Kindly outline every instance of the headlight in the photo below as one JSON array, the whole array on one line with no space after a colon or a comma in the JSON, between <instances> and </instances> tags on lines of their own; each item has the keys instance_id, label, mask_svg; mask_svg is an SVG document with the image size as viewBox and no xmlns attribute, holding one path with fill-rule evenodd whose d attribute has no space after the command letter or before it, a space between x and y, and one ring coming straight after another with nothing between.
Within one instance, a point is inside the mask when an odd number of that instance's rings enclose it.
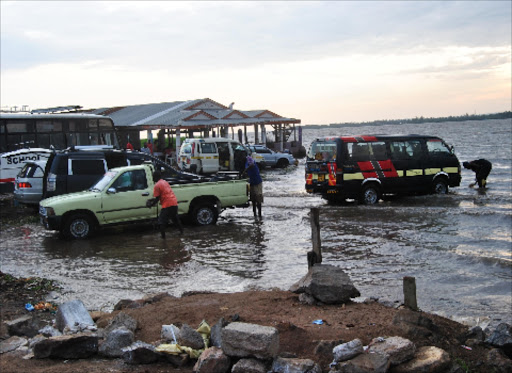
<instances>
[{"instance_id":1,"label":"headlight","mask_svg":"<svg viewBox=\"0 0 512 373\"><path fill-rule=\"evenodd\" d=\"M39 211L40 215L46 216L46 217L55 215L55 212L53 208L51 207L46 207L40 206Z\"/></svg>"}]
</instances>

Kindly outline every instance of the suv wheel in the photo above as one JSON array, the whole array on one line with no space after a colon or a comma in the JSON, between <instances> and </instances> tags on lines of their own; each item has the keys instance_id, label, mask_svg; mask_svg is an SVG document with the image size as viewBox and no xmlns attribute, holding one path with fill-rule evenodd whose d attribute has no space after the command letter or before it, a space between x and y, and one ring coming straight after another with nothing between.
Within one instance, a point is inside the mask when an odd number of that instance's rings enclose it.
<instances>
[{"instance_id":1,"label":"suv wheel","mask_svg":"<svg viewBox=\"0 0 512 373\"><path fill-rule=\"evenodd\" d=\"M447 194L448 192L448 186L446 180L441 177L439 177L435 179L432 186L432 192L435 194Z\"/></svg>"}]
</instances>

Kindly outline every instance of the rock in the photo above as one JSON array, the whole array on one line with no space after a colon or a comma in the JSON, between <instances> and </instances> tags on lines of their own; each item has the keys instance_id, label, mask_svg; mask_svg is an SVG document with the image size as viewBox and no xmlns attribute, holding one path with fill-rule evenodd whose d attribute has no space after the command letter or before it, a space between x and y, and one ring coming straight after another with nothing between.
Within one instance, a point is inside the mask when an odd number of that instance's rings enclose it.
<instances>
[{"instance_id":1,"label":"rock","mask_svg":"<svg viewBox=\"0 0 512 373\"><path fill-rule=\"evenodd\" d=\"M81 334L57 336L45 339L35 344L33 350L35 358L49 358L72 359L78 359L87 358L96 354L98 350L98 337L93 335L79 333Z\"/></svg>"},{"instance_id":2,"label":"rock","mask_svg":"<svg viewBox=\"0 0 512 373\"><path fill-rule=\"evenodd\" d=\"M172 298L173 299L178 299L175 297L170 295L169 293L165 292L160 292L162 293L153 294L146 296L142 299L144 305L149 304L150 304L162 301L164 299Z\"/></svg>"},{"instance_id":3,"label":"rock","mask_svg":"<svg viewBox=\"0 0 512 373\"><path fill-rule=\"evenodd\" d=\"M263 361L252 358L246 359L240 359L237 363L233 365L231 373L267 373L268 371L266 364Z\"/></svg>"},{"instance_id":4,"label":"rock","mask_svg":"<svg viewBox=\"0 0 512 373\"><path fill-rule=\"evenodd\" d=\"M102 311L90 311L89 313L94 322L95 322L101 318L102 317L106 315L107 315L107 313Z\"/></svg>"},{"instance_id":5,"label":"rock","mask_svg":"<svg viewBox=\"0 0 512 373\"><path fill-rule=\"evenodd\" d=\"M502 348L505 354L510 358L512 358L512 326L508 324L504 323L500 323L496 328L494 332L485 340L486 343L496 347Z\"/></svg>"},{"instance_id":6,"label":"rock","mask_svg":"<svg viewBox=\"0 0 512 373\"><path fill-rule=\"evenodd\" d=\"M490 366L492 366L494 373L508 373L512 372L512 360L508 358L504 354L500 349L493 348L489 351L487 355L487 361Z\"/></svg>"},{"instance_id":7,"label":"rock","mask_svg":"<svg viewBox=\"0 0 512 373\"><path fill-rule=\"evenodd\" d=\"M143 300L137 300L123 299L118 302L114 307L114 311L116 311L126 309L135 309L143 307L144 303Z\"/></svg>"},{"instance_id":8,"label":"rock","mask_svg":"<svg viewBox=\"0 0 512 373\"><path fill-rule=\"evenodd\" d=\"M39 334L41 334L46 337L53 337L62 335L62 333L58 330L49 325L46 326L38 331Z\"/></svg>"},{"instance_id":9,"label":"rock","mask_svg":"<svg viewBox=\"0 0 512 373\"><path fill-rule=\"evenodd\" d=\"M279 350L279 334L276 328L245 323L236 322L228 325L222 329L222 348L228 356L243 357L254 357L262 359L272 358L276 356Z\"/></svg>"},{"instance_id":10,"label":"rock","mask_svg":"<svg viewBox=\"0 0 512 373\"><path fill-rule=\"evenodd\" d=\"M223 319L225 318L220 318L218 322L211 328L211 332L210 337L212 347L213 346L219 347L220 348L222 344L221 330L230 323Z\"/></svg>"},{"instance_id":11,"label":"rock","mask_svg":"<svg viewBox=\"0 0 512 373\"><path fill-rule=\"evenodd\" d=\"M120 327L111 331L107 336L105 340L99 348L99 354L108 357L121 357L124 352L122 349L132 344L134 340L134 335L132 331L124 327Z\"/></svg>"},{"instance_id":12,"label":"rock","mask_svg":"<svg viewBox=\"0 0 512 373\"><path fill-rule=\"evenodd\" d=\"M22 337L18 336L13 336L9 338L0 342L0 354L3 354L17 349L22 346L24 346L28 344L28 342L27 338Z\"/></svg>"},{"instance_id":13,"label":"rock","mask_svg":"<svg viewBox=\"0 0 512 373\"><path fill-rule=\"evenodd\" d=\"M373 353L375 354L361 354L350 360L341 362L336 365L334 370L331 369L331 372L354 373L383 373L387 372L390 366L390 362L388 357L384 355Z\"/></svg>"},{"instance_id":14,"label":"rock","mask_svg":"<svg viewBox=\"0 0 512 373\"><path fill-rule=\"evenodd\" d=\"M479 326L475 326L470 328L465 336L465 339L469 339L473 340L482 341L482 343L485 339L485 334L481 327Z\"/></svg>"},{"instance_id":15,"label":"rock","mask_svg":"<svg viewBox=\"0 0 512 373\"><path fill-rule=\"evenodd\" d=\"M228 372L231 364L231 360L220 348L216 347L210 347L205 350L200 356L197 361L193 369L194 373L224 373Z\"/></svg>"},{"instance_id":16,"label":"rock","mask_svg":"<svg viewBox=\"0 0 512 373\"><path fill-rule=\"evenodd\" d=\"M311 295L306 293L302 293L300 294L299 295L299 302L309 305L315 305L318 303L316 299Z\"/></svg>"},{"instance_id":17,"label":"rock","mask_svg":"<svg viewBox=\"0 0 512 373\"><path fill-rule=\"evenodd\" d=\"M133 332L137 329L137 321L133 318L127 314L123 312L119 312L109 323L105 330L107 334L116 329L124 327L125 328Z\"/></svg>"},{"instance_id":18,"label":"rock","mask_svg":"<svg viewBox=\"0 0 512 373\"><path fill-rule=\"evenodd\" d=\"M161 334L161 339L167 342L173 343L177 343L180 330L177 326L170 324L172 325L162 325Z\"/></svg>"},{"instance_id":19,"label":"rock","mask_svg":"<svg viewBox=\"0 0 512 373\"><path fill-rule=\"evenodd\" d=\"M312 360L308 359L297 359L277 357L273 362L271 372L274 373L322 373L322 370L319 365Z\"/></svg>"},{"instance_id":20,"label":"rock","mask_svg":"<svg viewBox=\"0 0 512 373\"><path fill-rule=\"evenodd\" d=\"M432 373L443 372L450 368L451 363L450 358L447 352L434 346L425 346L418 349L413 359L392 368L391 372L396 373Z\"/></svg>"},{"instance_id":21,"label":"rock","mask_svg":"<svg viewBox=\"0 0 512 373\"><path fill-rule=\"evenodd\" d=\"M352 341L338 345L332 351L334 357L334 361L339 362L351 359L356 356L364 352L363 343L358 339L351 340Z\"/></svg>"},{"instance_id":22,"label":"rock","mask_svg":"<svg viewBox=\"0 0 512 373\"><path fill-rule=\"evenodd\" d=\"M400 337L390 337L385 339L381 338L376 338L371 342L367 352L370 353L377 353L382 354L388 356L390 361L391 365L397 365L412 359L416 351L416 347L414 343L407 339Z\"/></svg>"},{"instance_id":23,"label":"rock","mask_svg":"<svg viewBox=\"0 0 512 373\"><path fill-rule=\"evenodd\" d=\"M26 315L11 321L5 321L9 335L14 336L26 336L31 338L38 334L40 329L44 326L44 323L40 321L37 317L30 315Z\"/></svg>"},{"instance_id":24,"label":"rock","mask_svg":"<svg viewBox=\"0 0 512 373\"><path fill-rule=\"evenodd\" d=\"M407 309L402 309L397 312L393 318L393 323L399 327L412 339L419 337L427 337L438 331L438 328L430 318L423 313L414 311Z\"/></svg>"},{"instance_id":25,"label":"rock","mask_svg":"<svg viewBox=\"0 0 512 373\"><path fill-rule=\"evenodd\" d=\"M297 293L305 293L326 304L338 304L347 303L352 298L360 296L359 292L352 283L349 277L341 268L332 265L316 264L310 268L305 276L290 288L290 291Z\"/></svg>"},{"instance_id":26,"label":"rock","mask_svg":"<svg viewBox=\"0 0 512 373\"><path fill-rule=\"evenodd\" d=\"M342 340L332 341L324 340L320 340L322 341L318 341L313 351L315 355L329 355L333 353L333 349L338 345L342 344L345 342Z\"/></svg>"},{"instance_id":27,"label":"rock","mask_svg":"<svg viewBox=\"0 0 512 373\"><path fill-rule=\"evenodd\" d=\"M148 364L153 363L165 358L162 354L158 353L153 345L141 341L137 341L128 347L123 348L123 352L122 357L125 362L132 365L139 364Z\"/></svg>"},{"instance_id":28,"label":"rock","mask_svg":"<svg viewBox=\"0 0 512 373\"><path fill-rule=\"evenodd\" d=\"M178 342L181 346L185 346L190 347L197 350L203 349L205 347L203 338L202 338L201 334L187 324L183 324L181 328L179 329Z\"/></svg>"},{"instance_id":29,"label":"rock","mask_svg":"<svg viewBox=\"0 0 512 373\"><path fill-rule=\"evenodd\" d=\"M63 332L66 327L73 331L80 331L89 328L94 328L95 326L94 322L91 317L89 313L86 309L83 303L79 300L75 300L73 301L67 302L61 305L58 309L56 317L56 326L59 331Z\"/></svg>"}]
</instances>

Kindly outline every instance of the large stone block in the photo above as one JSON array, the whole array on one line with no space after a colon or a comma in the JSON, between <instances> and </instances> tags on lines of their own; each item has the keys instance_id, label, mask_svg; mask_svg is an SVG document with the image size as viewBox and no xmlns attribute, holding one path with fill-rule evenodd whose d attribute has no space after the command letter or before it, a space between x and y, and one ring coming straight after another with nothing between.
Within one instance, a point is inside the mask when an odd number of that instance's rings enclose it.
<instances>
[{"instance_id":1,"label":"large stone block","mask_svg":"<svg viewBox=\"0 0 512 373\"><path fill-rule=\"evenodd\" d=\"M71 331L78 331L92 327L95 327L95 324L86 308L83 303L79 300L75 300L62 304L58 309L56 317L56 325L59 331L63 332L64 328L68 327Z\"/></svg>"},{"instance_id":2,"label":"large stone block","mask_svg":"<svg viewBox=\"0 0 512 373\"><path fill-rule=\"evenodd\" d=\"M98 337L93 335L85 334L78 334L74 335L67 335L48 338L36 343L33 347L33 353L36 358L49 358L72 359L78 359L87 358L96 354L98 350Z\"/></svg>"},{"instance_id":3,"label":"large stone block","mask_svg":"<svg viewBox=\"0 0 512 373\"><path fill-rule=\"evenodd\" d=\"M416 347L414 343L407 339L400 337L391 337L387 338L377 338L372 341L367 352L372 353L377 353L385 355L389 357L391 365L397 365L412 359L416 351Z\"/></svg>"},{"instance_id":4,"label":"large stone block","mask_svg":"<svg viewBox=\"0 0 512 373\"><path fill-rule=\"evenodd\" d=\"M326 304L338 304L347 303L352 298L360 296L360 292L355 287L347 274L341 268L330 265L316 264L310 268L305 276L289 289L296 293L306 293L312 296L316 299Z\"/></svg>"},{"instance_id":5,"label":"large stone block","mask_svg":"<svg viewBox=\"0 0 512 373\"><path fill-rule=\"evenodd\" d=\"M245 323L238 322L234 322L222 329L222 349L228 356L243 357L254 357L262 359L273 358L276 356L279 350L279 334L276 328Z\"/></svg>"}]
</instances>

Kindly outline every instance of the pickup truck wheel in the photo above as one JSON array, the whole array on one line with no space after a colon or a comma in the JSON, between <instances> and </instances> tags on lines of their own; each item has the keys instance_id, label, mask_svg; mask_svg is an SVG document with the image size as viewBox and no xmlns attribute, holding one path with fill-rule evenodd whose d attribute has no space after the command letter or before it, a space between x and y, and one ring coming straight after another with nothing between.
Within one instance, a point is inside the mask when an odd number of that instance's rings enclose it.
<instances>
[{"instance_id":1,"label":"pickup truck wheel","mask_svg":"<svg viewBox=\"0 0 512 373\"><path fill-rule=\"evenodd\" d=\"M215 206L210 204L204 204L196 207L193 211L193 217L192 215L193 222L197 225L212 225L216 223L218 218L218 214L217 210Z\"/></svg>"},{"instance_id":2,"label":"pickup truck wheel","mask_svg":"<svg viewBox=\"0 0 512 373\"><path fill-rule=\"evenodd\" d=\"M84 239L90 236L93 232L94 228L94 224L89 216L85 214L74 214L67 218L65 223L63 235L68 238L79 239Z\"/></svg>"},{"instance_id":3,"label":"pickup truck wheel","mask_svg":"<svg viewBox=\"0 0 512 373\"><path fill-rule=\"evenodd\" d=\"M279 159L277 163L277 167L280 168L285 168L289 165L289 161L287 159L281 158L283 159Z\"/></svg>"}]
</instances>

